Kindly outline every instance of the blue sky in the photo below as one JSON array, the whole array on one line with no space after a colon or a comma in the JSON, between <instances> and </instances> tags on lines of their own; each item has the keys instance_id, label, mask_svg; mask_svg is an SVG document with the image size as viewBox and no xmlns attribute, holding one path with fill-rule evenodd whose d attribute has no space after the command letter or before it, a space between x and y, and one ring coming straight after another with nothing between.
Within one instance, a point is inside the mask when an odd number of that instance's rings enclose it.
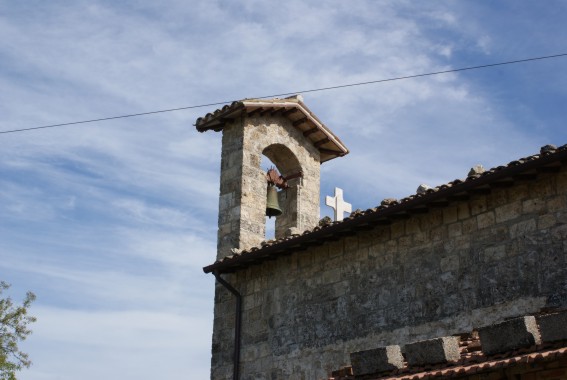
<instances>
[{"instance_id":1,"label":"blue sky","mask_svg":"<svg viewBox=\"0 0 567 380\"><path fill-rule=\"evenodd\" d=\"M28 289L39 296L31 311L38 317L33 334L23 346L35 364L20 375L22 380L73 379L203 379L208 378L214 280L200 269L215 260L221 134L196 132L192 124L214 106L148 116L0 135L0 279L12 283L11 296L20 300ZM567 52L567 1L447 1L425 2L395 1L213 1L0 1L0 131L268 95ZM556 59L336 90L303 94L306 104L352 150L350 155L322 165L322 198L339 186L354 209L374 207L387 197L401 198L413 193L421 182L433 186L464 177L476 163L490 168L539 151L542 144L567 144L567 57ZM332 211L322 205L322 217Z\"/></svg>"}]
</instances>

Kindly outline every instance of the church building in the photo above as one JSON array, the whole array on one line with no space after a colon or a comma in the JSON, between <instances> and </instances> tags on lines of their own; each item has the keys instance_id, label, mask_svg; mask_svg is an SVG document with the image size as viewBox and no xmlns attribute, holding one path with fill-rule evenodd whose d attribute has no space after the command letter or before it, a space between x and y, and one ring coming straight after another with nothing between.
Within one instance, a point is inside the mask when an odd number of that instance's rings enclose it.
<instances>
[{"instance_id":1,"label":"church building","mask_svg":"<svg viewBox=\"0 0 567 380\"><path fill-rule=\"evenodd\" d=\"M308 109L300 96L281 99L247 99L230 104L196 120L196 130L222 132L217 257L203 272L216 276L211 379L269 380L473 378L500 379L567 379L567 146L544 145L536 154L487 170L479 166L463 172L467 177L434 187L416 186L416 193L402 199L377 200L376 208L353 211L343 220L340 189L331 200L338 211L336 220L320 219L320 165L350 152L340 139ZM275 217L275 239L266 240L266 216ZM260 165L264 154L276 167L268 171Z\"/></svg>"}]
</instances>

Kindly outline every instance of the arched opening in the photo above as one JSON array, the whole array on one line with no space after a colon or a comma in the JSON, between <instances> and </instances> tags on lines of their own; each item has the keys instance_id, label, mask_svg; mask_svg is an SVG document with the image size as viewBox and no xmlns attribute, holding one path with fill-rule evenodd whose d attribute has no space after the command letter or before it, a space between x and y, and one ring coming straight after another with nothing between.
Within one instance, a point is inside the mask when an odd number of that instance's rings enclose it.
<instances>
[{"instance_id":1,"label":"arched opening","mask_svg":"<svg viewBox=\"0 0 567 380\"><path fill-rule=\"evenodd\" d=\"M298 159L292 151L284 145L280 144L274 144L265 148L262 153L262 168L265 172L271 167L275 167L282 176L286 178L292 176L294 178L287 181L289 187L287 189L278 191L278 197L279 205L283 212L281 216L270 218L266 217L266 240L283 237L290 228L297 227L298 215L298 193L301 183L301 177L296 175L303 172Z\"/></svg>"},{"instance_id":2,"label":"arched opening","mask_svg":"<svg viewBox=\"0 0 567 380\"><path fill-rule=\"evenodd\" d=\"M265 240L271 240L275 238L275 229L276 217L269 218L267 215L265 218ZM261 168L265 174L271 167L278 167L266 156L262 154L261 161Z\"/></svg>"},{"instance_id":3,"label":"arched opening","mask_svg":"<svg viewBox=\"0 0 567 380\"><path fill-rule=\"evenodd\" d=\"M282 176L286 177L298 172L302 171L299 161L293 152L283 144L272 144L264 149L262 153L265 156L274 164Z\"/></svg>"}]
</instances>

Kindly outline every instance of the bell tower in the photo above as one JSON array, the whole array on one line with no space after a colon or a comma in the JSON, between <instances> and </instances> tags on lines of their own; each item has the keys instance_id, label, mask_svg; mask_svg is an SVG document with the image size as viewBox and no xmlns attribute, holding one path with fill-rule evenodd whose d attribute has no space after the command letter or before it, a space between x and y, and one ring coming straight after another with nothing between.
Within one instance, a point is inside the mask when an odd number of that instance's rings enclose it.
<instances>
[{"instance_id":1,"label":"bell tower","mask_svg":"<svg viewBox=\"0 0 567 380\"><path fill-rule=\"evenodd\" d=\"M282 214L276 217L275 239L283 237L288 233L300 233L317 225L319 217L320 163L348 154L348 148L304 105L301 95L283 99L247 99L230 104L197 120L195 125L198 131L222 131L222 143L218 230L217 260L231 255L233 249L248 249L260 245L265 239L267 182L266 169L260 166L263 154L270 159L287 185L285 189L277 193Z\"/></svg>"}]
</instances>

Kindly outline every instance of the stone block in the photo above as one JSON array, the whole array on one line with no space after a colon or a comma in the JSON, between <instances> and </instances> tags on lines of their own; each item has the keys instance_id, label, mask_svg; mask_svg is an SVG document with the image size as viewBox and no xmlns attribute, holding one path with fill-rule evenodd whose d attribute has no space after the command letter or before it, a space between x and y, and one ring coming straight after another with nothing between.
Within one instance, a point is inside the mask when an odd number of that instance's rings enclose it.
<instances>
[{"instance_id":1,"label":"stone block","mask_svg":"<svg viewBox=\"0 0 567 380\"><path fill-rule=\"evenodd\" d=\"M535 344L540 344L541 340L540 335L535 318L531 316L513 319L493 325L485 327L479 329L479 333L482 349L485 354L490 355L509 351L521 348L529 347Z\"/></svg>"},{"instance_id":2,"label":"stone block","mask_svg":"<svg viewBox=\"0 0 567 380\"><path fill-rule=\"evenodd\" d=\"M506 256L506 246L504 245L497 245L499 246L495 246L487 247L481 254L481 258L483 262L487 263L492 262L499 261L505 258Z\"/></svg>"},{"instance_id":3,"label":"stone block","mask_svg":"<svg viewBox=\"0 0 567 380\"><path fill-rule=\"evenodd\" d=\"M462 224L460 223L453 223L448 226L448 234L449 238L452 238L463 235L462 234Z\"/></svg>"},{"instance_id":4,"label":"stone block","mask_svg":"<svg viewBox=\"0 0 567 380\"><path fill-rule=\"evenodd\" d=\"M446 224L455 223L458 219L458 212L456 207L448 207L443 209L443 222Z\"/></svg>"},{"instance_id":5,"label":"stone block","mask_svg":"<svg viewBox=\"0 0 567 380\"><path fill-rule=\"evenodd\" d=\"M471 213L470 212L470 207L469 203L460 203L459 205L458 203L457 209L458 219L461 220L469 218Z\"/></svg>"},{"instance_id":6,"label":"stone block","mask_svg":"<svg viewBox=\"0 0 567 380\"><path fill-rule=\"evenodd\" d=\"M567 340L567 310L562 312L540 316L537 319L541 335L542 342L550 342L563 340Z\"/></svg>"},{"instance_id":7,"label":"stone block","mask_svg":"<svg viewBox=\"0 0 567 380\"><path fill-rule=\"evenodd\" d=\"M440 267L442 272L455 271L459 269L459 256L457 255L451 255L449 256L441 259L440 262Z\"/></svg>"},{"instance_id":8,"label":"stone block","mask_svg":"<svg viewBox=\"0 0 567 380\"><path fill-rule=\"evenodd\" d=\"M400 347L395 345L384 347L352 353L350 355L353 371L355 376L359 376L379 373L396 369L403 368L404 365Z\"/></svg>"},{"instance_id":9,"label":"stone block","mask_svg":"<svg viewBox=\"0 0 567 380\"><path fill-rule=\"evenodd\" d=\"M536 230L536 222L533 218L529 220L524 221L511 225L510 228L510 237L513 238L521 237L532 232Z\"/></svg>"},{"instance_id":10,"label":"stone block","mask_svg":"<svg viewBox=\"0 0 567 380\"><path fill-rule=\"evenodd\" d=\"M508 221L516 218L521 215L521 203L519 202L504 205L496 208L495 210L496 222L499 223Z\"/></svg>"},{"instance_id":11,"label":"stone block","mask_svg":"<svg viewBox=\"0 0 567 380\"><path fill-rule=\"evenodd\" d=\"M459 342L459 337L449 336L451 337L444 337L412 343L405 346L405 351L407 360L409 366L417 366L431 364L436 364L456 361L460 359Z\"/></svg>"},{"instance_id":12,"label":"stone block","mask_svg":"<svg viewBox=\"0 0 567 380\"><path fill-rule=\"evenodd\" d=\"M537 228L541 230L549 228L554 226L557 222L554 214L547 214L539 217L537 223Z\"/></svg>"},{"instance_id":13,"label":"stone block","mask_svg":"<svg viewBox=\"0 0 567 380\"><path fill-rule=\"evenodd\" d=\"M480 214L477 215L477 221L478 227L479 229L486 228L491 226L495 223L495 219L494 212L490 211L491 212L487 212Z\"/></svg>"}]
</instances>

